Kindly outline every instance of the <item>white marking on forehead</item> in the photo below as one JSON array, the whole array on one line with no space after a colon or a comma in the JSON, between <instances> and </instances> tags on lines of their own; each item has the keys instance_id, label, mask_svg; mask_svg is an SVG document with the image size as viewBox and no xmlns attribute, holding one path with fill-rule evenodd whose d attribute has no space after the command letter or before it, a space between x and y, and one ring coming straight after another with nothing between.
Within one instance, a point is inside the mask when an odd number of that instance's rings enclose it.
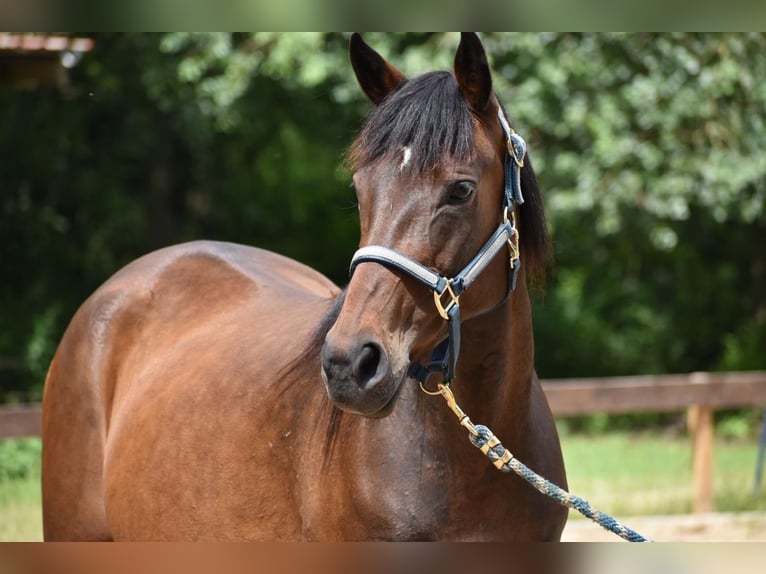
<instances>
[{"instance_id":1,"label":"white marking on forehead","mask_svg":"<svg viewBox=\"0 0 766 574\"><path fill-rule=\"evenodd\" d=\"M412 151L410 147L404 146L402 152L402 161L399 167L399 170L402 171L408 166L412 156Z\"/></svg>"}]
</instances>

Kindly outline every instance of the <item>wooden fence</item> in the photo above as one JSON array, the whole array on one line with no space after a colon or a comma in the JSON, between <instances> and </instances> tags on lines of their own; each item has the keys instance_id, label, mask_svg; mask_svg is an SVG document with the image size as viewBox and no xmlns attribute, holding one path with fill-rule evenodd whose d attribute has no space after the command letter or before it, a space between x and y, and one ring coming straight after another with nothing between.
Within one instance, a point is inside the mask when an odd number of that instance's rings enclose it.
<instances>
[{"instance_id":1,"label":"wooden fence","mask_svg":"<svg viewBox=\"0 0 766 574\"><path fill-rule=\"evenodd\" d=\"M33 436L41 436L42 427L41 412L41 404L27 404L23 405L0 406L0 439L7 438Z\"/></svg>"},{"instance_id":2,"label":"wooden fence","mask_svg":"<svg viewBox=\"0 0 766 574\"><path fill-rule=\"evenodd\" d=\"M698 373L674 375L639 376L580 379L544 380L543 385L554 415L560 417L598 413L661 412L686 410L693 450L693 469L694 511L699 513L712 511L713 504L713 413L716 409L752 406L766 406L766 371L728 373ZM36 436L41 435L41 409L39 403L20 406L0 407L0 439L7 437Z\"/></svg>"},{"instance_id":3,"label":"wooden fence","mask_svg":"<svg viewBox=\"0 0 766 574\"><path fill-rule=\"evenodd\" d=\"M598 413L661 412L686 410L689 430L692 438L693 460L693 509L695 513L710 512L713 508L713 413L716 409L752 406L766 406L766 371L721 373L695 373L679 375L637 376L585 379L547 380L542 383L554 414L558 417Z\"/></svg>"}]
</instances>

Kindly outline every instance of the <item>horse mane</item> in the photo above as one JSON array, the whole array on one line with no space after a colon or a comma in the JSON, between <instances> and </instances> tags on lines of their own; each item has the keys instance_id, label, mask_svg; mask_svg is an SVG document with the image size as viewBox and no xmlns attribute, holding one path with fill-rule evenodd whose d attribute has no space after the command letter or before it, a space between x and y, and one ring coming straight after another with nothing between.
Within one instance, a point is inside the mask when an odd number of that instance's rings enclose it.
<instances>
[{"instance_id":1,"label":"horse mane","mask_svg":"<svg viewBox=\"0 0 766 574\"><path fill-rule=\"evenodd\" d=\"M277 374L277 379L292 381L317 379L317 384L321 384L319 357L327 334L337 320L345 300L346 290L344 289L332 302L329 308L312 330L301 352ZM334 447L343 412L333 404L331 400L325 395L322 412L317 413L314 432L326 434L326 440L323 455L323 464L326 468Z\"/></svg>"},{"instance_id":2,"label":"horse mane","mask_svg":"<svg viewBox=\"0 0 766 574\"><path fill-rule=\"evenodd\" d=\"M521 170L521 187L525 202L518 207L519 215L518 223L519 231L519 242L523 264L526 270L526 275L534 285L543 285L546 271L552 260L552 248L545 215L543 201L529 153L527 153L524 166Z\"/></svg>"},{"instance_id":3,"label":"horse mane","mask_svg":"<svg viewBox=\"0 0 766 574\"><path fill-rule=\"evenodd\" d=\"M474 143L472 114L454 76L448 71L437 71L424 74L406 81L371 112L359 135L347 153L347 164L350 169L357 170L379 159L391 159L405 147L417 150L411 167L421 173L435 169L447 157L455 161L467 161L473 157ZM519 231L523 262L528 276L533 283L542 283L547 266L551 259L551 249L542 198L531 161L528 154L525 167L521 170L522 186L525 202L519 208Z\"/></svg>"}]
</instances>

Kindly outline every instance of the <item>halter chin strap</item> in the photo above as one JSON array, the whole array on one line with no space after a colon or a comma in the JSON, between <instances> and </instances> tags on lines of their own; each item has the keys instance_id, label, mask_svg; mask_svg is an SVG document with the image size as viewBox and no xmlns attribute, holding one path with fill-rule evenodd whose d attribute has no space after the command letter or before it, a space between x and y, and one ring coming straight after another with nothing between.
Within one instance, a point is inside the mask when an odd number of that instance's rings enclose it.
<instances>
[{"instance_id":1,"label":"halter chin strap","mask_svg":"<svg viewBox=\"0 0 766 574\"><path fill-rule=\"evenodd\" d=\"M519 249L519 235L515 223L515 207L524 202L521 190L521 172L526 154L526 143L509 125L501 107L498 111L498 118L506 138L507 150L504 160L504 173L503 220L493 234L476 255L455 277L449 278L394 250L383 246L365 246L356 251L351 261L350 270L351 275L360 263L373 262L404 273L418 281L433 291L435 306L441 317L447 321L448 335L434 350L427 366L416 363L411 364L408 374L423 384L431 373L440 372L444 383L449 383L454 379L460 348L460 315L459 298L474 282L501 250L507 246L510 255L508 289L504 301L516 287L518 271L521 265Z\"/></svg>"}]
</instances>

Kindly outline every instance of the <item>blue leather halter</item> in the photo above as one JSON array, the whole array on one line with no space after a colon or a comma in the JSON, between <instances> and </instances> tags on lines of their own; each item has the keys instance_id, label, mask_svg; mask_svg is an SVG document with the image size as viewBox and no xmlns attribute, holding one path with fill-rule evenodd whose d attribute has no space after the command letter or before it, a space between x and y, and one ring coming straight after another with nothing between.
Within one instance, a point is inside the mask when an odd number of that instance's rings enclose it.
<instances>
[{"instance_id":1,"label":"blue leather halter","mask_svg":"<svg viewBox=\"0 0 766 574\"><path fill-rule=\"evenodd\" d=\"M432 290L437 311L448 323L448 336L434 350L427 366L412 362L408 374L423 384L431 373L440 373L446 385L454 379L460 347L460 315L459 298L486 268L500 250L507 246L510 252L509 279L505 300L515 288L518 271L521 265L518 241L519 234L515 224L515 206L524 203L521 187L521 172L526 154L526 143L510 126L501 108L498 109L498 118L506 138L507 150L504 160L504 172L503 221L473 259L454 278L449 278L392 249L382 246L366 246L358 249L352 258L350 266L351 275L360 263L373 262L404 273Z\"/></svg>"}]
</instances>

